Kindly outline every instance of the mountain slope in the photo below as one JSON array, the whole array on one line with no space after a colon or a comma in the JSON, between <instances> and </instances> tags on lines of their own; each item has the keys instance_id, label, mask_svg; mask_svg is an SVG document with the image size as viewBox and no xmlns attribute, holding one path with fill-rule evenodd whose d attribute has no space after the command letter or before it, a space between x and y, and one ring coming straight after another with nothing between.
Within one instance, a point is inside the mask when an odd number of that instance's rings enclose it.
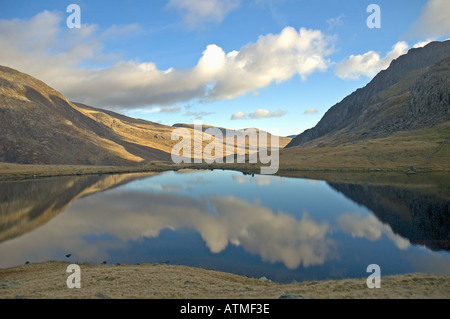
<instances>
[{"instance_id":1,"label":"mountain slope","mask_svg":"<svg viewBox=\"0 0 450 319\"><path fill-rule=\"evenodd\" d=\"M44 83L28 75L7 67L0 66L0 134L2 141L0 148L0 161L27 164L85 164L108 165L130 165L153 160L169 160L172 141L170 141L171 128L154 123L136 120L113 113L70 102L62 94L51 88Z\"/></svg>"},{"instance_id":2,"label":"mountain slope","mask_svg":"<svg viewBox=\"0 0 450 319\"><path fill-rule=\"evenodd\" d=\"M397 132L415 130L432 127L450 120L450 41L443 42L433 42L422 48L412 49L406 54L393 61L387 70L382 71L368 84L363 88L359 89L331 108L314 128L307 130L296 137L288 144L287 148L299 146L317 146L322 147L342 145L347 142L353 142L377 138L385 138Z\"/></svg>"}]
</instances>

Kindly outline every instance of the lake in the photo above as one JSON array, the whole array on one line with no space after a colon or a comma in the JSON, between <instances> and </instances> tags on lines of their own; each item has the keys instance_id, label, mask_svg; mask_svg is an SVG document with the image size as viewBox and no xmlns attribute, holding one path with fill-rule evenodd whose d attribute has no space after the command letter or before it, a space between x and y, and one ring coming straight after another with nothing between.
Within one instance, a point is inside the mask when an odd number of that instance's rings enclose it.
<instances>
[{"instance_id":1,"label":"lake","mask_svg":"<svg viewBox=\"0 0 450 319\"><path fill-rule=\"evenodd\" d=\"M186 265L229 272L252 277L264 277L279 282L368 277L367 266L374 263L381 267L381 276L414 272L450 274L450 221L448 188L437 188L426 185L410 183L395 186L388 184L340 183L309 179L263 175L246 175L240 172L219 170L209 171L187 170L176 172L65 177L0 182L0 268L50 260L66 261L71 263L116 264L163 263Z\"/></svg>"}]
</instances>

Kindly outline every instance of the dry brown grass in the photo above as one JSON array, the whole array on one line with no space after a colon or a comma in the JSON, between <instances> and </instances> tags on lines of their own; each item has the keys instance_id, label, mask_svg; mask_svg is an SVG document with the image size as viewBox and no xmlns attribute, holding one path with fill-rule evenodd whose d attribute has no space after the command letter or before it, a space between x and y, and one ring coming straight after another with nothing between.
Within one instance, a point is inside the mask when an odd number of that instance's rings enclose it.
<instances>
[{"instance_id":1,"label":"dry brown grass","mask_svg":"<svg viewBox=\"0 0 450 319\"><path fill-rule=\"evenodd\" d=\"M124 298L131 299L143 298L148 299L276 299L285 294L292 294L315 299L363 299L367 298L386 299L432 298L439 299L450 299L450 275L408 274L381 278L381 289L368 289L366 283L366 278L307 282L283 284L198 268L161 264L129 265L81 265L81 289L67 289L66 281L69 275L66 271L68 264L59 262L48 262L36 264L29 264L12 268L0 269L0 298L27 298L38 299L59 298L68 299L77 298L90 299L107 298L120 299Z\"/></svg>"}]
</instances>

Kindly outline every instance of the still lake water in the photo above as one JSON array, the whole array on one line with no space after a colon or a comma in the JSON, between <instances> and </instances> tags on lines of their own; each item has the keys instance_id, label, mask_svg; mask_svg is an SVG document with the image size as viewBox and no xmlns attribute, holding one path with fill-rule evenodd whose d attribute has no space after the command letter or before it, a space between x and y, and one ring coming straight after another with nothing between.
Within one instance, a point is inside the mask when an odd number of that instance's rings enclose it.
<instances>
[{"instance_id":1,"label":"still lake water","mask_svg":"<svg viewBox=\"0 0 450 319\"><path fill-rule=\"evenodd\" d=\"M216 170L167 172L159 174L137 174L65 177L0 183L0 268L50 260L100 264L105 261L109 264L128 264L162 262L202 267L254 277L266 277L277 282L367 277L366 267L371 264L379 264L382 275L399 274L413 272L436 273L450 273L450 227L449 202L443 196L388 186L376 186L330 183L323 181L275 176L245 175L239 172Z\"/></svg>"}]
</instances>

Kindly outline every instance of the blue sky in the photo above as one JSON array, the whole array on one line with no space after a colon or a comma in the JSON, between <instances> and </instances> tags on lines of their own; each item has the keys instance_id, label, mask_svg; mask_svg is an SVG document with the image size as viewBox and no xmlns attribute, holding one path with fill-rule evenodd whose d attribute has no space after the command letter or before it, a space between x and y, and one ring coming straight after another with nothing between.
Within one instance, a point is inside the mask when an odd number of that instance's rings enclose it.
<instances>
[{"instance_id":1,"label":"blue sky","mask_svg":"<svg viewBox=\"0 0 450 319\"><path fill-rule=\"evenodd\" d=\"M330 107L358 88L367 84L377 72L387 67L391 61L415 46L422 46L430 40L444 40L450 37L450 0L413 0L379 1L345 0L188 0L66 1L0 0L0 64L12 67L37 77L64 94L71 100L168 125L182 122L189 123L200 120L205 124L234 128L257 127L284 135L297 134L315 125ZM68 29L66 20L72 12L66 12L67 6L73 3L79 5L81 12L81 28ZM366 12L369 4L376 4L380 7L381 28L368 28L366 21L373 12Z\"/></svg>"}]
</instances>

